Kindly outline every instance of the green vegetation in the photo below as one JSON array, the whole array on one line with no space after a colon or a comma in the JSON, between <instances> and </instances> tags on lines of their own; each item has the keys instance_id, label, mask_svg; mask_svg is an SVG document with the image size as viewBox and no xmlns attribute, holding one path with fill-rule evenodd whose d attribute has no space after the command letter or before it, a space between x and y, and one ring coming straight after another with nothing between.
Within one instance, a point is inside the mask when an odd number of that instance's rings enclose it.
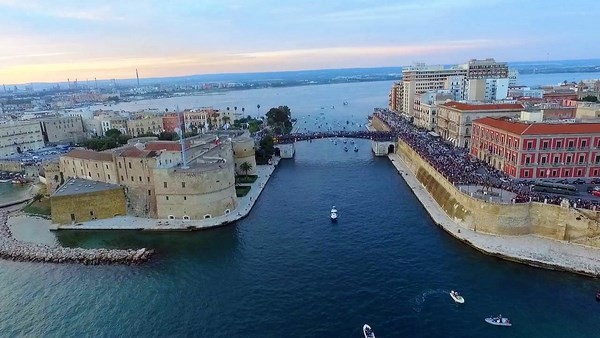
<instances>
[{"instance_id":1,"label":"green vegetation","mask_svg":"<svg viewBox=\"0 0 600 338\"><path fill-rule=\"evenodd\" d=\"M240 170L244 171L245 175L248 176L248 170L249 172L252 168L252 166L251 164L247 162L243 162L240 166Z\"/></svg>"},{"instance_id":2,"label":"green vegetation","mask_svg":"<svg viewBox=\"0 0 600 338\"><path fill-rule=\"evenodd\" d=\"M256 119L252 118L249 114L247 117L238 119L234 121L233 126L236 129L247 129L252 133L254 133L260 130L262 126L263 122L263 121Z\"/></svg>"},{"instance_id":3,"label":"green vegetation","mask_svg":"<svg viewBox=\"0 0 600 338\"><path fill-rule=\"evenodd\" d=\"M23 210L26 213L40 215L51 215L51 211L50 198L45 198L42 194L35 194L34 201L27 205ZM39 200L37 199L38 195L41 195L41 198Z\"/></svg>"},{"instance_id":4,"label":"green vegetation","mask_svg":"<svg viewBox=\"0 0 600 338\"><path fill-rule=\"evenodd\" d=\"M291 112L288 106L280 106L276 108L272 108L266 113L267 119L267 124L272 130L276 134L287 134L291 132L293 127L292 124Z\"/></svg>"},{"instance_id":5,"label":"green vegetation","mask_svg":"<svg viewBox=\"0 0 600 338\"><path fill-rule=\"evenodd\" d=\"M243 197L247 195L251 188L251 186L238 186L234 189L236 189L236 196L239 197Z\"/></svg>"},{"instance_id":6,"label":"green vegetation","mask_svg":"<svg viewBox=\"0 0 600 338\"><path fill-rule=\"evenodd\" d=\"M580 100L582 101L589 102L598 102L598 97L593 95L588 95L584 97Z\"/></svg>"},{"instance_id":7,"label":"green vegetation","mask_svg":"<svg viewBox=\"0 0 600 338\"><path fill-rule=\"evenodd\" d=\"M127 135L123 135L119 130L115 129L110 129L105 132L106 136L93 138L84 141L81 146L92 150L101 151L118 147L122 145L127 144L127 141L132 138Z\"/></svg>"},{"instance_id":8,"label":"green vegetation","mask_svg":"<svg viewBox=\"0 0 600 338\"><path fill-rule=\"evenodd\" d=\"M267 134L260 140L259 144L259 148L256 150L255 155L257 165L264 165L268 164L269 159L272 157L275 151L274 144L274 140L272 136Z\"/></svg>"},{"instance_id":9,"label":"green vegetation","mask_svg":"<svg viewBox=\"0 0 600 338\"><path fill-rule=\"evenodd\" d=\"M257 180L258 176L256 175L241 175L236 177L238 183L246 184L253 183Z\"/></svg>"}]
</instances>

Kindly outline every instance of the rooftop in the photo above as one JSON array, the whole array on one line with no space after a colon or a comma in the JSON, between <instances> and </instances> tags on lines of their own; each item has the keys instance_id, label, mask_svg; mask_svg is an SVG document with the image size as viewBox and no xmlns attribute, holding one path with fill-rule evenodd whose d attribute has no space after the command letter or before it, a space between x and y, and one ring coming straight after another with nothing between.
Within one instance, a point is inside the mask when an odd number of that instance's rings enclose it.
<instances>
[{"instance_id":1,"label":"rooftop","mask_svg":"<svg viewBox=\"0 0 600 338\"><path fill-rule=\"evenodd\" d=\"M83 149L74 149L67 153L63 155L66 156L81 159L93 160L98 161L111 161L113 160L111 152L99 152L91 150Z\"/></svg>"},{"instance_id":2,"label":"rooftop","mask_svg":"<svg viewBox=\"0 0 600 338\"><path fill-rule=\"evenodd\" d=\"M476 123L499 129L511 133L519 135L528 135L573 134L600 134L600 123L526 123L508 120L507 119L486 117L473 121Z\"/></svg>"},{"instance_id":3,"label":"rooftop","mask_svg":"<svg viewBox=\"0 0 600 338\"><path fill-rule=\"evenodd\" d=\"M101 182L89 180L78 178L69 178L66 182L53 193L51 197L73 195L89 193L111 190L116 189L123 189L120 185Z\"/></svg>"},{"instance_id":4,"label":"rooftop","mask_svg":"<svg viewBox=\"0 0 600 338\"><path fill-rule=\"evenodd\" d=\"M524 109L523 105L516 103L492 104L465 103L462 102L451 101L441 105L453 109L464 111L489 111L493 110L504 111L510 110L511 111L520 111Z\"/></svg>"}]
</instances>

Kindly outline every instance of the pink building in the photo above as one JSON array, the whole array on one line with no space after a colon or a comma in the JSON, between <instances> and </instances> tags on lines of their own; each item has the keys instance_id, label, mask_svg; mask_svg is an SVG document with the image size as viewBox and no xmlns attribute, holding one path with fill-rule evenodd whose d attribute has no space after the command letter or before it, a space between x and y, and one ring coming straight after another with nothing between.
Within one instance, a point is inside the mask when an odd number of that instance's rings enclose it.
<instances>
[{"instance_id":1,"label":"pink building","mask_svg":"<svg viewBox=\"0 0 600 338\"><path fill-rule=\"evenodd\" d=\"M474 121L470 154L515 178L573 178L600 177L600 123L582 123L560 124L515 122L507 119L493 118L483 118Z\"/></svg>"}]
</instances>

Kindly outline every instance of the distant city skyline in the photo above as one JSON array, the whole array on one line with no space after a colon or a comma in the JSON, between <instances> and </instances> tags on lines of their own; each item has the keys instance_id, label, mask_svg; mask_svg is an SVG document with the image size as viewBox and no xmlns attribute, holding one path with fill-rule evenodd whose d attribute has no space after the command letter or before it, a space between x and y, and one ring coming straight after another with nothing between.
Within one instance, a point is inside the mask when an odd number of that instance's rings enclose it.
<instances>
[{"instance_id":1,"label":"distant city skyline","mask_svg":"<svg viewBox=\"0 0 600 338\"><path fill-rule=\"evenodd\" d=\"M387 1L293 1L257 0L147 1L135 0L119 2L90 0L84 2L69 0L45 1L0 0L0 19L3 23L0 38L0 82L8 84L39 82L62 82L69 78L78 80L135 78L136 67L143 78L223 73L283 71L309 69L402 66L415 62L436 63L461 63L473 58L494 58L498 61L516 61L586 59L599 56L599 47L590 42L589 32L595 31L595 21L592 16L600 10L600 3L592 1L563 2L500 0L480 1L475 0Z\"/></svg>"}]
</instances>

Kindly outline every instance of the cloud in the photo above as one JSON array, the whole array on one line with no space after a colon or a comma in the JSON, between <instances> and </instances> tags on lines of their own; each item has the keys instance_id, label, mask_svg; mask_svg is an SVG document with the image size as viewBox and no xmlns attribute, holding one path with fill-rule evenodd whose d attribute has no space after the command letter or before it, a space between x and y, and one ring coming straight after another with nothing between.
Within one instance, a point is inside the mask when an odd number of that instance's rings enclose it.
<instances>
[{"instance_id":1,"label":"cloud","mask_svg":"<svg viewBox=\"0 0 600 338\"><path fill-rule=\"evenodd\" d=\"M0 7L8 8L28 14L34 14L39 16L88 21L122 20L123 18L115 13L112 7L106 3L101 6L97 6L92 2L87 2L43 1L33 0L27 1L5 0L0 0Z\"/></svg>"}]
</instances>

